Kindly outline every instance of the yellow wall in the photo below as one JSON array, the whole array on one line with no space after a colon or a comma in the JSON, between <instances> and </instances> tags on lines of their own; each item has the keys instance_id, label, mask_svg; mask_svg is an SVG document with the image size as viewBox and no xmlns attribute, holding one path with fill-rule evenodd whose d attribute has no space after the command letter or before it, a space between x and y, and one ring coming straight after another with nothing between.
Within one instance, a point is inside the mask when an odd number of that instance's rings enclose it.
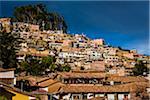
<instances>
[{"instance_id":1,"label":"yellow wall","mask_svg":"<svg viewBox=\"0 0 150 100\"><path fill-rule=\"evenodd\" d=\"M8 91L17 95L13 96L12 100L29 100L29 96L19 93L12 91Z\"/></svg>"}]
</instances>

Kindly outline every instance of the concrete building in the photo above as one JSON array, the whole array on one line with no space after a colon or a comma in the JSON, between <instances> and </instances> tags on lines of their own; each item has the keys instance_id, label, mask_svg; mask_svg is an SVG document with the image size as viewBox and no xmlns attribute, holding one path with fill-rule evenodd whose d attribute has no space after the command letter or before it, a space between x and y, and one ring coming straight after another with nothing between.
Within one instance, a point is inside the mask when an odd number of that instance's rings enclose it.
<instances>
[{"instance_id":1,"label":"concrete building","mask_svg":"<svg viewBox=\"0 0 150 100\"><path fill-rule=\"evenodd\" d=\"M15 68L3 69L5 68L0 68L0 81L7 84L12 85L12 86L16 84L16 80L14 70L15 72Z\"/></svg>"}]
</instances>

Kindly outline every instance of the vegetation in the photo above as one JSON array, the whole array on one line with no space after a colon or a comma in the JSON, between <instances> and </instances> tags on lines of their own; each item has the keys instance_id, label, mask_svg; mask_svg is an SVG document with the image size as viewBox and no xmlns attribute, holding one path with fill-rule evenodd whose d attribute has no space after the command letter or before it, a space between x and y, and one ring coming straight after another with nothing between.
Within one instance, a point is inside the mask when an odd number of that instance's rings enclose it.
<instances>
[{"instance_id":1,"label":"vegetation","mask_svg":"<svg viewBox=\"0 0 150 100\"><path fill-rule=\"evenodd\" d=\"M68 65L63 65L65 66L62 66L63 71L69 72L71 69L72 68Z\"/></svg>"},{"instance_id":2,"label":"vegetation","mask_svg":"<svg viewBox=\"0 0 150 100\"><path fill-rule=\"evenodd\" d=\"M55 68L55 58L50 56L46 56L48 57L43 57L41 61L41 64L44 69L50 69L52 72Z\"/></svg>"},{"instance_id":3,"label":"vegetation","mask_svg":"<svg viewBox=\"0 0 150 100\"><path fill-rule=\"evenodd\" d=\"M8 100L7 97L2 95L1 97L0 95L0 100Z\"/></svg>"},{"instance_id":4,"label":"vegetation","mask_svg":"<svg viewBox=\"0 0 150 100\"><path fill-rule=\"evenodd\" d=\"M11 33L1 32L0 33L0 62L4 63L3 64L3 67L6 68L15 68L17 67L16 54L16 53L19 48L19 44L22 42L20 38L18 38L20 37L16 35Z\"/></svg>"},{"instance_id":5,"label":"vegetation","mask_svg":"<svg viewBox=\"0 0 150 100\"><path fill-rule=\"evenodd\" d=\"M26 72L26 75L30 75L37 76L45 74L46 71L54 72L57 71L67 71L67 72L71 70L71 67L67 65L62 65L64 66L59 65L59 66L55 64L55 60L56 62L55 58L50 56L44 57L41 59L36 59L29 55L30 56L27 56L25 61L21 62L20 67L21 65L21 70Z\"/></svg>"},{"instance_id":6,"label":"vegetation","mask_svg":"<svg viewBox=\"0 0 150 100\"><path fill-rule=\"evenodd\" d=\"M45 30L51 29L52 30L58 30L62 29L65 33L67 30L67 26L65 21L63 17L64 16L62 16L55 12L50 12L50 13L46 10L46 6L42 4L39 4L35 5L31 5L16 7L14 13L14 17L15 15L14 21L23 22L35 24L39 24L40 25L40 29L43 30L43 26Z\"/></svg>"},{"instance_id":7,"label":"vegetation","mask_svg":"<svg viewBox=\"0 0 150 100\"><path fill-rule=\"evenodd\" d=\"M138 64L136 64L133 70L133 74L136 76L139 75L143 75L144 73L148 73L148 69L146 65L140 61Z\"/></svg>"},{"instance_id":8,"label":"vegetation","mask_svg":"<svg viewBox=\"0 0 150 100\"><path fill-rule=\"evenodd\" d=\"M71 68L70 66L66 64L67 65L59 65L56 67L56 71L63 72L68 72L72 69Z\"/></svg>"},{"instance_id":9,"label":"vegetation","mask_svg":"<svg viewBox=\"0 0 150 100\"><path fill-rule=\"evenodd\" d=\"M44 70L44 67L43 69L41 65L40 67L40 61L36 59L31 59L31 60L26 62L26 61L21 63L21 64L23 68L26 72L26 75L30 75L29 74L34 76L41 75Z\"/></svg>"}]
</instances>

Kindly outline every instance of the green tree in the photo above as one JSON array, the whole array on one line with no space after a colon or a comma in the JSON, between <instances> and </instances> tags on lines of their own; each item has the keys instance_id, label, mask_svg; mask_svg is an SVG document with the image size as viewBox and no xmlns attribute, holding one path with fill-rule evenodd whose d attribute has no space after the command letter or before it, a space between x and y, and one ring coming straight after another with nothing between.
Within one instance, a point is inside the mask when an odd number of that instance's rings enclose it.
<instances>
[{"instance_id":1,"label":"green tree","mask_svg":"<svg viewBox=\"0 0 150 100\"><path fill-rule=\"evenodd\" d=\"M19 44L22 42L18 35L10 33L2 32L0 32L0 61L3 62L3 67L6 68L16 68L17 66L16 53L20 47Z\"/></svg>"},{"instance_id":2,"label":"green tree","mask_svg":"<svg viewBox=\"0 0 150 100\"><path fill-rule=\"evenodd\" d=\"M45 68L42 67L39 60L35 59L31 59L30 65L31 69L30 74L34 76L42 75L43 73L44 71L45 73Z\"/></svg>"},{"instance_id":3,"label":"green tree","mask_svg":"<svg viewBox=\"0 0 150 100\"><path fill-rule=\"evenodd\" d=\"M50 69L50 71L55 71L56 67L55 62L55 58L50 56L44 57L41 59L36 59L29 55L28 55L23 63L22 61L20 65L21 66L21 70L26 72L26 75L30 75L28 74L35 76L41 75L45 73L44 72L48 69Z\"/></svg>"},{"instance_id":4,"label":"green tree","mask_svg":"<svg viewBox=\"0 0 150 100\"><path fill-rule=\"evenodd\" d=\"M30 74L30 70L31 70L29 63L27 61L23 61L22 63L21 61L20 67L21 65L21 70L19 71L26 71L26 75Z\"/></svg>"},{"instance_id":5,"label":"green tree","mask_svg":"<svg viewBox=\"0 0 150 100\"><path fill-rule=\"evenodd\" d=\"M65 65L62 67L63 71L69 72L71 69L72 68L68 65Z\"/></svg>"},{"instance_id":6,"label":"green tree","mask_svg":"<svg viewBox=\"0 0 150 100\"><path fill-rule=\"evenodd\" d=\"M55 58L50 56L46 56L48 57L43 57L42 60L42 65L45 69L50 68L51 65L55 63Z\"/></svg>"},{"instance_id":7,"label":"green tree","mask_svg":"<svg viewBox=\"0 0 150 100\"><path fill-rule=\"evenodd\" d=\"M56 64L51 64L49 67L49 69L53 72L56 70L57 66Z\"/></svg>"},{"instance_id":8,"label":"green tree","mask_svg":"<svg viewBox=\"0 0 150 100\"><path fill-rule=\"evenodd\" d=\"M57 30L62 29L65 33L67 30L67 26L65 21L63 17L64 16L62 16L59 14L55 12L50 12L50 13L46 10L46 6L42 4L39 4L35 5L31 5L16 7L14 13L15 18L12 20L20 22L25 22L35 24L39 24L40 26L41 31L43 26L42 27L43 20L45 24L44 26L45 30L51 29L52 30Z\"/></svg>"},{"instance_id":9,"label":"green tree","mask_svg":"<svg viewBox=\"0 0 150 100\"><path fill-rule=\"evenodd\" d=\"M20 65L22 70L26 72L26 75L31 75L35 76L42 75L45 70L45 68L41 65L41 61L32 57L33 56L28 55L26 58L26 59L23 63L22 61Z\"/></svg>"},{"instance_id":10,"label":"green tree","mask_svg":"<svg viewBox=\"0 0 150 100\"><path fill-rule=\"evenodd\" d=\"M136 64L133 70L133 74L137 76L139 75L143 75L144 71L146 73L148 73L148 69L146 65L140 61L138 64Z\"/></svg>"}]
</instances>

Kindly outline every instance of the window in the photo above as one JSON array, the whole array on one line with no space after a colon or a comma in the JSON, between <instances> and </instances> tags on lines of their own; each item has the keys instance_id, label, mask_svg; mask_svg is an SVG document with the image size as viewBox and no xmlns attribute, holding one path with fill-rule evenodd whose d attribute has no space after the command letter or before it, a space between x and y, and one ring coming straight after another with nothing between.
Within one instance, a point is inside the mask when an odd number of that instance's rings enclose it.
<instances>
[{"instance_id":1,"label":"window","mask_svg":"<svg viewBox=\"0 0 150 100\"><path fill-rule=\"evenodd\" d=\"M76 94L72 96L73 100L79 100L80 99L80 95Z\"/></svg>"},{"instance_id":2,"label":"window","mask_svg":"<svg viewBox=\"0 0 150 100\"><path fill-rule=\"evenodd\" d=\"M83 100L87 100L87 94L83 94Z\"/></svg>"}]
</instances>

